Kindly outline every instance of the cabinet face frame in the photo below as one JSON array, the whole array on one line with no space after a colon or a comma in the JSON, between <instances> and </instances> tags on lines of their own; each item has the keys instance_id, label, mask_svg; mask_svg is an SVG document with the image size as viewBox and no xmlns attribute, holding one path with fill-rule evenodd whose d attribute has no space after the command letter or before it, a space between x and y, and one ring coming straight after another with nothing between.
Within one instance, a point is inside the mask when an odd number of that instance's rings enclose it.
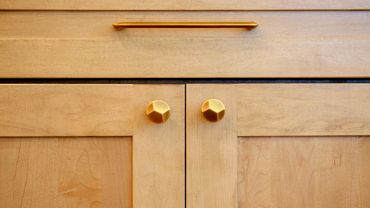
<instances>
[{"instance_id":1,"label":"cabinet face frame","mask_svg":"<svg viewBox=\"0 0 370 208\"><path fill-rule=\"evenodd\" d=\"M68 1L64 0L55 0L51 2L47 0L31 0L27 1L17 0L10 1L12 2L4 1L0 2L0 10L71 10L75 11L92 10L99 10L104 11L111 10L115 11L120 10L143 11L147 10L151 11L155 10L164 11L208 11L206 10L215 11L231 11L266 10L366 10L370 9L370 4L369 0L353 0L349 1L339 0L332 1L326 0L300 0L302 1L294 0L288 2L280 0L267 0L263 2L255 0L246 1L244 0L205 0L201 1L189 0L165 0L153 3L151 0L143 0L139 2L132 0L121 1L119 0L91 0L88 3L80 0L72 0Z\"/></svg>"},{"instance_id":2,"label":"cabinet face frame","mask_svg":"<svg viewBox=\"0 0 370 208\"><path fill-rule=\"evenodd\" d=\"M370 85L366 84L212 84L193 84L187 86L186 120L187 142L186 150L187 176L187 188L186 199L188 208L221 208L225 207L238 208L238 189L239 137L250 137L256 139L266 137L280 137L325 137L342 138L357 136L370 136ZM223 120L213 123L206 120L200 112L200 106L204 100L214 98L221 100L226 105L226 112ZM368 177L363 177L364 184L370 184ZM365 195L370 195L370 191L363 189ZM366 163L363 167L369 169L370 165ZM362 199L364 204L370 203L366 199ZM367 144L365 148L370 148ZM366 154L368 159L370 154Z\"/></svg>"},{"instance_id":3,"label":"cabinet face frame","mask_svg":"<svg viewBox=\"0 0 370 208\"><path fill-rule=\"evenodd\" d=\"M153 85L103 84L1 84L0 88L0 138L12 138L43 137L47 138L66 137L82 137L86 138L93 137L132 137L132 203L134 208L159 207L163 208L184 207L185 203L185 129L185 106L184 85ZM171 115L168 121L162 124L157 124L149 120L145 114L145 110L149 101L160 99L168 103L171 109Z\"/></svg>"}]
</instances>

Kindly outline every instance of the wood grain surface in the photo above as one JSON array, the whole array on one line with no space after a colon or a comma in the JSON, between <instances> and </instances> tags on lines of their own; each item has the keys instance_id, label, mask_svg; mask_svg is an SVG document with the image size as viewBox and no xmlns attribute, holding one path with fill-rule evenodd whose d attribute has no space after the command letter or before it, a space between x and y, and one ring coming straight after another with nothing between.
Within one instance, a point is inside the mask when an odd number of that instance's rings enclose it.
<instances>
[{"instance_id":1,"label":"wood grain surface","mask_svg":"<svg viewBox=\"0 0 370 208\"><path fill-rule=\"evenodd\" d=\"M65 208L96 208L100 207L123 208L132 208L132 145L131 138L116 137L84 138L59 138L51 137L49 138L0 138L0 201L2 207L13 208L27 207L28 208L48 208L52 207Z\"/></svg>"},{"instance_id":2,"label":"wood grain surface","mask_svg":"<svg viewBox=\"0 0 370 208\"><path fill-rule=\"evenodd\" d=\"M353 11L349 12L337 11L328 12L324 11L236 12L60 12L19 12L0 12L0 77L7 78L34 77L84 78L88 77L113 78L121 77L128 78L164 78L209 77L217 78L238 77L370 77L370 13L365 11ZM121 31L114 30L111 24L118 21L255 21L260 24L255 30L249 31L242 29L129 29Z\"/></svg>"},{"instance_id":3,"label":"wood grain surface","mask_svg":"<svg viewBox=\"0 0 370 208\"><path fill-rule=\"evenodd\" d=\"M370 138L366 137L370 134L370 84L192 84L187 86L187 155L187 208L250 208L294 208L298 207L317 208L364 208L370 206L369 176L370 170ZM226 106L225 117L220 121L215 123L207 121L202 115L200 110L203 100L214 98L221 100Z\"/></svg>"},{"instance_id":4,"label":"wood grain surface","mask_svg":"<svg viewBox=\"0 0 370 208\"><path fill-rule=\"evenodd\" d=\"M172 208L183 208L185 204L185 100L185 85L79 84L2 84L0 90L0 205L6 207L33 207L37 208L62 207L81 207L96 208L100 207L119 208L145 208L149 207ZM145 113L148 102L159 99L168 103L171 109L171 117L163 125L151 122ZM122 135L130 137L122 139Z\"/></svg>"},{"instance_id":5,"label":"wood grain surface","mask_svg":"<svg viewBox=\"0 0 370 208\"><path fill-rule=\"evenodd\" d=\"M238 199L240 208L312 208L364 208L370 206L370 137L241 137L239 141L238 172Z\"/></svg>"},{"instance_id":6,"label":"wood grain surface","mask_svg":"<svg viewBox=\"0 0 370 208\"><path fill-rule=\"evenodd\" d=\"M133 99L134 91L132 85L90 85L30 84L5 84L0 86L0 136L4 137L9 136L23 136L27 137L36 136L131 136L133 133L133 123L134 119L133 108L134 103Z\"/></svg>"},{"instance_id":7,"label":"wood grain surface","mask_svg":"<svg viewBox=\"0 0 370 208\"><path fill-rule=\"evenodd\" d=\"M369 0L277 0L266 0L262 1L254 0L205 0L201 1L191 0L167 0L157 1L143 0L139 1L129 0L93 0L89 1L77 0L55 0L51 1L45 0L30 0L26 1L18 0L2 0L0 3L0 9L15 10L316 10L336 10L341 9L346 10L363 9L370 9L370 4Z\"/></svg>"},{"instance_id":8,"label":"wood grain surface","mask_svg":"<svg viewBox=\"0 0 370 208\"><path fill-rule=\"evenodd\" d=\"M236 109L235 88L232 86L214 84L214 85L191 84L187 85L186 126L186 166L187 186L186 199L188 208L237 208L237 157L238 153L237 150L238 144L237 140L236 117L237 113ZM227 113L223 120L216 123L212 123L205 119L201 113L201 105L205 99L216 98L222 100L226 106Z\"/></svg>"},{"instance_id":9,"label":"wood grain surface","mask_svg":"<svg viewBox=\"0 0 370 208\"><path fill-rule=\"evenodd\" d=\"M236 86L238 107L238 136L287 136L342 135L370 135L370 84L249 84Z\"/></svg>"},{"instance_id":10,"label":"wood grain surface","mask_svg":"<svg viewBox=\"0 0 370 208\"><path fill-rule=\"evenodd\" d=\"M135 105L134 116L135 114L133 141L133 194L134 208L146 208L150 207L157 208L185 208L185 85L135 85L135 96L134 101ZM151 101L157 99L162 100L168 103L171 109L170 114L170 118L165 123L159 124L153 122L146 117L145 112L147 104Z\"/></svg>"}]
</instances>

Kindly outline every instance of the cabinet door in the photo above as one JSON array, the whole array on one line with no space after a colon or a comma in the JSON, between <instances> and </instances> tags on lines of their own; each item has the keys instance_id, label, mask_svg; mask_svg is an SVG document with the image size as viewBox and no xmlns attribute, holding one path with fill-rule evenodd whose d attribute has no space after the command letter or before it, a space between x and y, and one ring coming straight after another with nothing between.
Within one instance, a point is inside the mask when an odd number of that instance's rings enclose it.
<instances>
[{"instance_id":1,"label":"cabinet door","mask_svg":"<svg viewBox=\"0 0 370 208\"><path fill-rule=\"evenodd\" d=\"M23 207L30 208L132 208L164 208L184 207L185 202L184 183L184 85L89 85L25 84L23 85L0 85L0 207L13 208ZM169 118L166 122L159 124L152 122L146 115L145 111L149 102L158 99L167 102L171 109Z\"/></svg>"},{"instance_id":2,"label":"cabinet door","mask_svg":"<svg viewBox=\"0 0 370 208\"><path fill-rule=\"evenodd\" d=\"M332 208L366 208L370 206L370 84L251 84L229 85L187 85L187 208ZM223 119L216 122L208 122L200 111L202 102L210 98L216 98L224 103L226 110Z\"/></svg>"}]
</instances>

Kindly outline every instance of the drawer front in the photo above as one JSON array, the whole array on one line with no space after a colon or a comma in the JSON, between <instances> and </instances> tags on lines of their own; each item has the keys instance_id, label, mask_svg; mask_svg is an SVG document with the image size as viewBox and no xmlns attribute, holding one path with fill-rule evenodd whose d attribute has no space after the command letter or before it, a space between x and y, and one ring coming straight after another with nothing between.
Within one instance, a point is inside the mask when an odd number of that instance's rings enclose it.
<instances>
[{"instance_id":1,"label":"drawer front","mask_svg":"<svg viewBox=\"0 0 370 208\"><path fill-rule=\"evenodd\" d=\"M339 11L273 12L173 12L167 13L159 12L1 12L0 39L0 78L21 77L112 77L134 78L153 77L157 78L192 77L370 77L370 12L362 11L343 12ZM118 21L204 21L208 22L227 21L255 21L260 25L252 31L239 28L200 28L196 29L172 28L131 28L117 31L110 24Z\"/></svg>"},{"instance_id":2,"label":"drawer front","mask_svg":"<svg viewBox=\"0 0 370 208\"><path fill-rule=\"evenodd\" d=\"M187 88L186 108L187 170L187 207L192 208L211 208L215 207L242 208L258 208L262 207L275 208L366 208L370 206L370 84L255 84L221 85L189 84ZM216 122L210 122L206 119L213 113L222 112L222 108L214 104L207 108L208 113L203 116L200 112L202 103L209 98L215 98L223 102L225 109L224 117Z\"/></svg>"},{"instance_id":3,"label":"drawer front","mask_svg":"<svg viewBox=\"0 0 370 208\"><path fill-rule=\"evenodd\" d=\"M262 1L258 0L204 0L200 1L194 0L163 0L159 1L145 0L138 1L132 0L92 0L88 1L82 0L53 0L52 2L47 0L30 0L26 1L22 0L2 0L0 3L0 9L13 9L17 10L21 9L52 10L292 10L296 9L301 10L307 9L308 10L316 9L320 10L327 9L370 9L370 0L292 0L288 1L280 0L266 0Z\"/></svg>"}]
</instances>

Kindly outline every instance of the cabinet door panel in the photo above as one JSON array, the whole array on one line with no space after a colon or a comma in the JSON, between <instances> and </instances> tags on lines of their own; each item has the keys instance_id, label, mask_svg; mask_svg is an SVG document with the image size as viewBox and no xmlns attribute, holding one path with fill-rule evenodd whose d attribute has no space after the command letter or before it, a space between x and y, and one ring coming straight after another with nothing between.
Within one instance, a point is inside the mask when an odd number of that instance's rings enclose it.
<instances>
[{"instance_id":1,"label":"cabinet door panel","mask_svg":"<svg viewBox=\"0 0 370 208\"><path fill-rule=\"evenodd\" d=\"M45 207L58 207L62 208L75 207L111 207L132 208L132 149L131 138L120 137L74 138L50 138L0 138L0 162L1 166L0 175L0 199L2 206L10 208L23 207L34 208Z\"/></svg>"},{"instance_id":2,"label":"cabinet door panel","mask_svg":"<svg viewBox=\"0 0 370 208\"><path fill-rule=\"evenodd\" d=\"M35 84L18 85L10 84L0 86L0 204L9 207L36 207L41 208L58 207L101 207L114 208L185 207L184 136L184 85L93 85ZM160 98L167 102L171 108L171 115L168 121L162 124L153 123L144 113L149 102Z\"/></svg>"},{"instance_id":3,"label":"cabinet door panel","mask_svg":"<svg viewBox=\"0 0 370 208\"><path fill-rule=\"evenodd\" d=\"M370 203L369 199L370 193L370 137L240 137L238 147L239 151L238 160L238 207L243 208L269 207L282 208L307 207L321 208L334 207L338 208L357 207L368 207Z\"/></svg>"},{"instance_id":4,"label":"cabinet door panel","mask_svg":"<svg viewBox=\"0 0 370 208\"><path fill-rule=\"evenodd\" d=\"M187 205L192 208L251 207L291 208L300 207L320 208L337 207L370 207L370 161L370 109L370 85L366 84L243 84L239 85L187 85ZM208 122L199 111L203 101L210 98L216 98L224 102L226 109L225 117L217 122Z\"/></svg>"}]
</instances>

